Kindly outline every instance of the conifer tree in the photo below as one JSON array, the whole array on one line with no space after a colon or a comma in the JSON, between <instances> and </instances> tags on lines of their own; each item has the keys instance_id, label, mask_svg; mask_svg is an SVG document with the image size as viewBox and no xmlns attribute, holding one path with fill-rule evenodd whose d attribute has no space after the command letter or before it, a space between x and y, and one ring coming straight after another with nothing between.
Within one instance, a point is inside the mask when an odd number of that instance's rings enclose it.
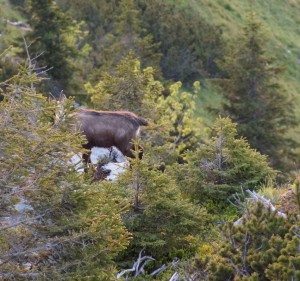
<instances>
[{"instance_id":1,"label":"conifer tree","mask_svg":"<svg viewBox=\"0 0 300 281\"><path fill-rule=\"evenodd\" d=\"M230 222L225 226L224 231L225 240L218 251L218 255L212 258L209 267L209 280L215 281L232 280L242 281L247 280L253 281L258 280L268 281L281 280L298 280L300 277L300 259L299 246L300 242L298 230L299 228L299 222L294 215L290 215L286 218L278 216L277 213L265 208L261 203L251 207L248 215L246 215L241 225L234 225Z\"/></svg>"},{"instance_id":2,"label":"conifer tree","mask_svg":"<svg viewBox=\"0 0 300 281\"><path fill-rule=\"evenodd\" d=\"M214 202L212 208L216 209L218 208L222 209L226 205L228 205L227 198L234 193L241 191L241 188L257 189L268 178L273 179L276 173L268 165L266 156L262 155L258 152L250 148L248 142L243 138L238 138L236 126L229 118L218 118L213 126L210 137L207 142L198 147L196 150L186 152L185 159L187 163L174 167L173 173L182 189L186 193L191 195L194 199L203 204Z\"/></svg>"},{"instance_id":3,"label":"conifer tree","mask_svg":"<svg viewBox=\"0 0 300 281\"><path fill-rule=\"evenodd\" d=\"M30 24L33 30L30 35L30 53L34 56L36 56L36 71L41 72L48 69L47 73L52 79L48 81L46 89L57 97L63 89L68 95L71 95L71 90L74 85L71 86L71 80L73 83L77 81L72 80L73 74L76 70L74 62L70 63L72 58L73 62L75 58L79 56L79 52L77 48L80 33L78 25L68 14L62 12L53 0L44 0L40 1L34 0L29 1L29 12L31 17ZM45 73L40 75L45 76Z\"/></svg>"},{"instance_id":4,"label":"conifer tree","mask_svg":"<svg viewBox=\"0 0 300 281\"><path fill-rule=\"evenodd\" d=\"M131 53L123 59L118 66L114 69L113 73L105 72L102 76L102 78L97 85L93 88L89 82L86 86L88 92L91 96L92 105L97 109L106 110L125 110L132 111L145 117L152 116L152 119L157 119L156 101L161 94L163 87L161 83L154 78L154 68L149 67L142 69L140 60Z\"/></svg>"},{"instance_id":5,"label":"conifer tree","mask_svg":"<svg viewBox=\"0 0 300 281\"><path fill-rule=\"evenodd\" d=\"M0 84L4 99L0 103L0 194L1 198L0 235L0 280L7 280L83 280L88 276L105 280L114 280L114 258L118 252L124 249L128 243L130 236L123 224L120 216L126 209L126 201L123 196L118 190L106 185L102 187L91 185L90 179L77 172L70 160L72 155L82 152L81 144L83 140L80 134L72 129L73 119L72 115L73 101L68 99L56 100L49 100L38 92L34 86L40 81L30 63L20 69L19 73L8 80Z\"/></svg>"},{"instance_id":6,"label":"conifer tree","mask_svg":"<svg viewBox=\"0 0 300 281\"><path fill-rule=\"evenodd\" d=\"M161 123L168 121L166 128L168 130L169 136L168 140L171 142L169 149L173 149L177 152L178 156L188 149L192 149L196 147L207 138L207 131L205 127L203 119L197 116L196 107L196 103L200 88L200 84L197 80L194 84L194 92L190 93L186 91L181 91L182 83L178 82L173 84L169 87L169 93L167 97L161 96L159 99L158 106L162 112L161 119Z\"/></svg>"},{"instance_id":7,"label":"conifer tree","mask_svg":"<svg viewBox=\"0 0 300 281\"><path fill-rule=\"evenodd\" d=\"M129 202L125 192L116 185L111 182L103 181L105 182L91 184L87 185L83 182L86 186L77 190L74 202L77 205L75 209L77 214L76 219L68 230L73 233L70 242L63 253L62 265L67 262L66 270L68 270L62 278L66 277L67 280L85 280L86 275L95 280L115 280L115 275L117 272L115 260L118 254L126 249L132 237L131 233L125 228L122 218L129 208Z\"/></svg>"},{"instance_id":8,"label":"conifer tree","mask_svg":"<svg viewBox=\"0 0 300 281\"><path fill-rule=\"evenodd\" d=\"M193 81L209 77L215 77L220 72L216 63L216 59L222 57L223 45L221 34L221 29L204 20L196 11L190 8L183 7L179 1L164 1L154 0L152 1L138 0L143 22L143 27L152 34L155 42L160 42L159 50L162 55L160 64L164 78L169 79L176 82L180 81L185 85L187 84L192 85Z\"/></svg>"},{"instance_id":9,"label":"conifer tree","mask_svg":"<svg viewBox=\"0 0 300 281\"><path fill-rule=\"evenodd\" d=\"M149 165L146 160L141 160L137 158L131 161L131 169L119 178L117 183L121 188L126 189L130 199L130 209L123 217L126 226L133 236L132 240L128 248L121 256L123 263L125 258L127 262L137 257L139 252L144 249L146 254L150 255L154 258L160 260L166 260L178 257L189 257L194 253L196 244L199 240L203 239L208 228L206 224L209 218L206 213L205 209L195 205L187 199L183 197L179 189L173 180L164 173L155 169L149 169Z\"/></svg>"},{"instance_id":10,"label":"conifer tree","mask_svg":"<svg viewBox=\"0 0 300 281\"><path fill-rule=\"evenodd\" d=\"M116 45L111 47L115 54L117 49L120 56L121 54L121 58L125 56L130 52L134 53L139 59L144 67L151 66L157 70L159 70L159 61L160 57L157 51L159 44L152 43L153 39L151 34L147 34L145 30L142 27L142 23L140 17L139 10L137 9L136 0L121 0L119 6L119 16L116 17L116 24L115 31L116 41L113 43Z\"/></svg>"},{"instance_id":11,"label":"conifer tree","mask_svg":"<svg viewBox=\"0 0 300 281\"><path fill-rule=\"evenodd\" d=\"M162 94L166 91L162 84L154 78L154 71L152 67L142 69L140 61L132 54L129 55L123 59L113 72L104 72L101 79L94 87L89 83L86 84L87 91L91 97L92 104L96 109L105 110L128 110L143 116L151 121L151 127L147 127L147 139L150 140L149 146L160 146L162 154L182 153L186 149L193 147L206 137L206 131L204 127L203 120L197 116L196 109L197 96L199 93L199 82L194 82L194 92L192 93L181 91L182 82L173 83L169 88L167 97Z\"/></svg>"},{"instance_id":12,"label":"conifer tree","mask_svg":"<svg viewBox=\"0 0 300 281\"><path fill-rule=\"evenodd\" d=\"M159 64L160 56L158 50L158 43L153 43L152 35L142 28L139 12L136 6L136 0L122 0L113 4L109 3L104 3L104 9L109 9L110 14L103 16L108 19L103 25L104 29L108 23L110 25L106 30L102 31L102 37L99 43L95 48L98 50L97 59L98 70L93 74L92 79L97 79L100 73L104 71L109 71L114 68L126 57L131 53L138 58L143 68L151 66L155 68L158 73L159 69Z\"/></svg>"},{"instance_id":13,"label":"conifer tree","mask_svg":"<svg viewBox=\"0 0 300 281\"><path fill-rule=\"evenodd\" d=\"M295 125L294 108L290 98L281 85L279 81L282 74L282 68L278 67L273 58L269 57L266 49L267 45L267 41L260 23L255 20L252 15L244 28L243 33L228 49L228 52L220 66L227 74L227 78L223 80L222 85L223 90L228 102L224 107L233 121L238 124L238 133L249 141L251 147L255 148L260 152L269 156L272 163L275 167L286 168L283 165L291 154L292 148L292 141L287 136L287 131Z\"/></svg>"}]
</instances>

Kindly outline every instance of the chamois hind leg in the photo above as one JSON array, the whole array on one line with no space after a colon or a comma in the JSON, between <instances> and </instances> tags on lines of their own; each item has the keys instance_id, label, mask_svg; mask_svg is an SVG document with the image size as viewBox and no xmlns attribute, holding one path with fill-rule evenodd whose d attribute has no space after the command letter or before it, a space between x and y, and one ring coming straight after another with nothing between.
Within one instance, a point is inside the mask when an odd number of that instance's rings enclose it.
<instances>
[{"instance_id":1,"label":"chamois hind leg","mask_svg":"<svg viewBox=\"0 0 300 281\"><path fill-rule=\"evenodd\" d=\"M138 158L141 160L143 156L143 147L139 145L138 146L137 148L134 144L131 144L125 151L124 153L122 152L125 156L132 158L135 158L136 156L136 152L133 151L136 151L136 147L138 150Z\"/></svg>"},{"instance_id":2,"label":"chamois hind leg","mask_svg":"<svg viewBox=\"0 0 300 281\"><path fill-rule=\"evenodd\" d=\"M128 149L123 152L121 151L122 152L124 156L126 156L130 158L135 158L135 156L133 152L132 153L131 149Z\"/></svg>"},{"instance_id":3,"label":"chamois hind leg","mask_svg":"<svg viewBox=\"0 0 300 281\"><path fill-rule=\"evenodd\" d=\"M84 165L84 172L87 173L89 169L89 165L91 162L91 148L90 148L86 146L82 146L86 149L88 149L88 152L82 154L82 157Z\"/></svg>"},{"instance_id":4,"label":"chamois hind leg","mask_svg":"<svg viewBox=\"0 0 300 281\"><path fill-rule=\"evenodd\" d=\"M143 158L143 154L144 150L142 146L138 145L138 156L140 160Z\"/></svg>"}]
</instances>

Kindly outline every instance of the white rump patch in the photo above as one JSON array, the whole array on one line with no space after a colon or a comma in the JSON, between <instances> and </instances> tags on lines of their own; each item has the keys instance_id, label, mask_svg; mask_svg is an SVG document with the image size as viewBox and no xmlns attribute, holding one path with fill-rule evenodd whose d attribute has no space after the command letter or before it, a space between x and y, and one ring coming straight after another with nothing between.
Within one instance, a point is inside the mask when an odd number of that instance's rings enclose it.
<instances>
[{"instance_id":1,"label":"white rump patch","mask_svg":"<svg viewBox=\"0 0 300 281\"><path fill-rule=\"evenodd\" d=\"M140 133L140 126L136 132L136 137L138 137Z\"/></svg>"}]
</instances>

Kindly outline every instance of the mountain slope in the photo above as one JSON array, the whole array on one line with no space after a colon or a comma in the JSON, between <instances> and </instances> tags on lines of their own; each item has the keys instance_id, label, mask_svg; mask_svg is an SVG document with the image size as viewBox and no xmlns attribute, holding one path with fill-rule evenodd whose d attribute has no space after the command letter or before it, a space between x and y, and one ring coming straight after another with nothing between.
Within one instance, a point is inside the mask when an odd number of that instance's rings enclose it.
<instances>
[{"instance_id":1,"label":"mountain slope","mask_svg":"<svg viewBox=\"0 0 300 281\"><path fill-rule=\"evenodd\" d=\"M280 63L286 65L287 71L283 78L284 86L290 94L300 100L300 27L300 0L289 0L285 1L277 0L268 1L256 0L249 1L241 0L215 0L217 1L204 0L200 2L196 0L186 0L185 5L190 6L193 10L197 10L199 14L215 24L222 26L225 37L230 38L235 36L240 30L248 16L252 13L261 21L266 32L267 36L270 40L269 49L270 54L274 56Z\"/></svg>"}]
</instances>

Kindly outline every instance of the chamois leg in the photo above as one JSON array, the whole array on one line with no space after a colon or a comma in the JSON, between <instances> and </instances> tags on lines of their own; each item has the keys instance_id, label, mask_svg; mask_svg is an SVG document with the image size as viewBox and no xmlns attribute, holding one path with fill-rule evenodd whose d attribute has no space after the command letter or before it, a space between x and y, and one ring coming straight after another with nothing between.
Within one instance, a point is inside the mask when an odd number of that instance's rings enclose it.
<instances>
[{"instance_id":1,"label":"chamois leg","mask_svg":"<svg viewBox=\"0 0 300 281\"><path fill-rule=\"evenodd\" d=\"M130 158L135 158L135 153L132 151L136 151L136 147L138 150L138 158L141 160L143 156L143 147L139 145L138 146L137 148L133 143L132 145L130 145L124 153L122 152L124 155Z\"/></svg>"},{"instance_id":2,"label":"chamois leg","mask_svg":"<svg viewBox=\"0 0 300 281\"><path fill-rule=\"evenodd\" d=\"M85 168L84 166L84 172L87 173L89 169L89 165L91 162L91 151L87 153L83 153L82 157Z\"/></svg>"},{"instance_id":3,"label":"chamois leg","mask_svg":"<svg viewBox=\"0 0 300 281\"><path fill-rule=\"evenodd\" d=\"M138 156L140 160L143 158L143 153L144 151L142 146L138 145Z\"/></svg>"}]
</instances>

